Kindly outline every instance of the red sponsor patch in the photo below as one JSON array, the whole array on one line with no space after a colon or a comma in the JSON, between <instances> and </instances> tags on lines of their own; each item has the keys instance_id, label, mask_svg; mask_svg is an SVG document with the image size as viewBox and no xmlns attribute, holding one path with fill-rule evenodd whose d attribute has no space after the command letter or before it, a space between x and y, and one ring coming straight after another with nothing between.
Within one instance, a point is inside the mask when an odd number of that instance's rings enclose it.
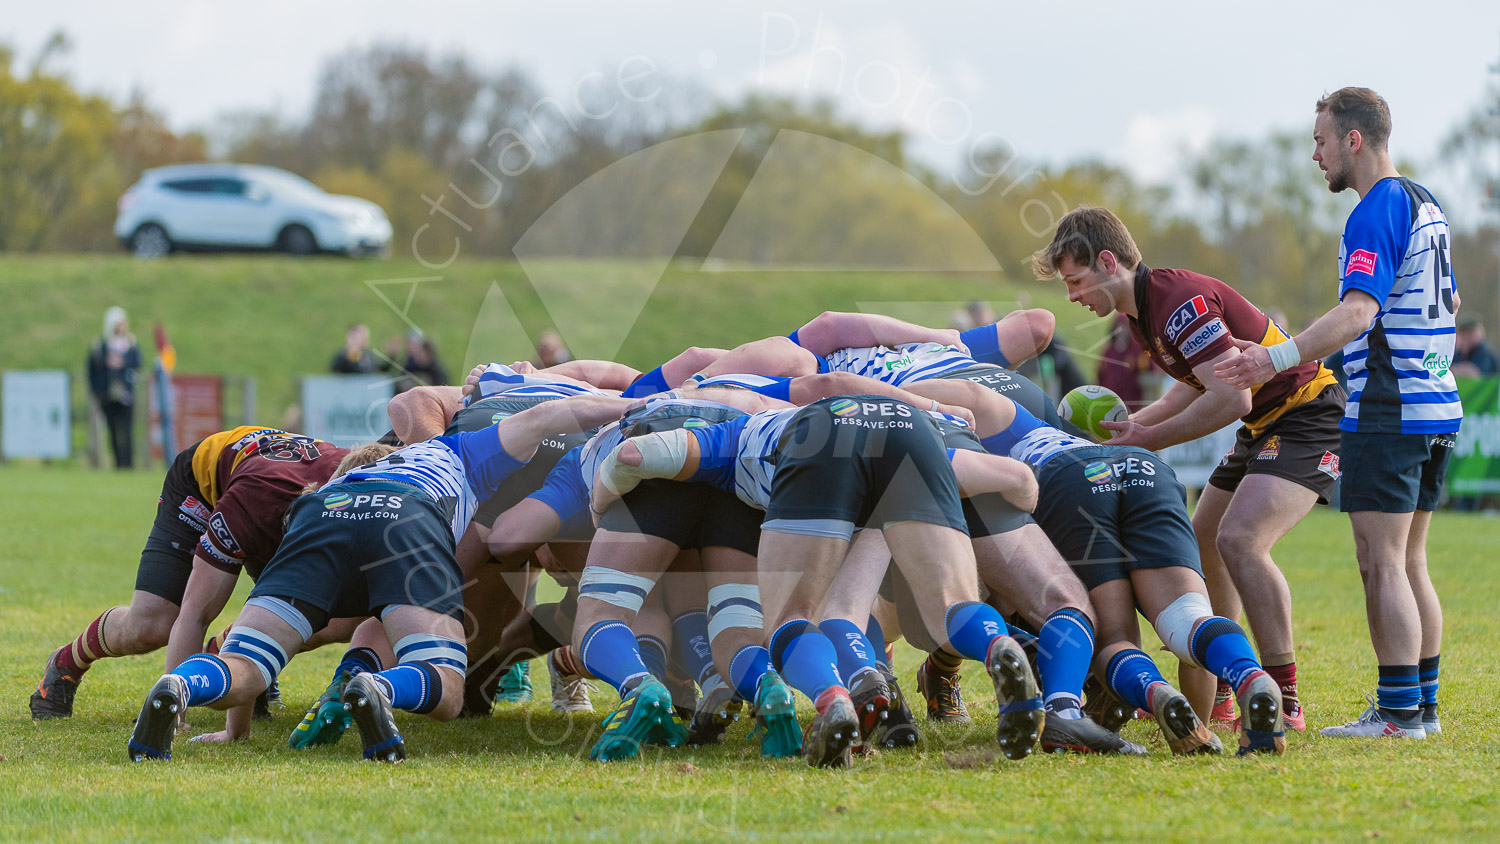
<instances>
[{"instance_id":1,"label":"red sponsor patch","mask_svg":"<svg viewBox=\"0 0 1500 844\"><path fill-rule=\"evenodd\" d=\"M187 496L179 508L185 513L196 518L201 521L206 523L212 513L211 509L196 498L192 496Z\"/></svg>"},{"instance_id":2,"label":"red sponsor patch","mask_svg":"<svg viewBox=\"0 0 1500 844\"><path fill-rule=\"evenodd\" d=\"M1326 451L1320 460L1318 469L1336 479L1340 478L1340 463L1339 456L1330 451Z\"/></svg>"},{"instance_id":3,"label":"red sponsor patch","mask_svg":"<svg viewBox=\"0 0 1500 844\"><path fill-rule=\"evenodd\" d=\"M1201 295L1197 295L1177 307L1164 325L1164 331L1169 342L1175 343L1183 331L1196 320L1208 312L1205 297Z\"/></svg>"},{"instance_id":4,"label":"red sponsor patch","mask_svg":"<svg viewBox=\"0 0 1500 844\"><path fill-rule=\"evenodd\" d=\"M1358 272L1373 276L1377 260L1377 254L1363 249L1358 249L1349 255L1346 267L1346 276Z\"/></svg>"}]
</instances>

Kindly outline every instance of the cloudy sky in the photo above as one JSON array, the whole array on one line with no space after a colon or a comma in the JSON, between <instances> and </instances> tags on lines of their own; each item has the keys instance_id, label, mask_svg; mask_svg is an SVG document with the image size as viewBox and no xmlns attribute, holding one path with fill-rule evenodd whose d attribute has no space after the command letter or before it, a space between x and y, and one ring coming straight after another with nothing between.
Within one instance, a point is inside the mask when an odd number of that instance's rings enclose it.
<instances>
[{"instance_id":1,"label":"cloudy sky","mask_svg":"<svg viewBox=\"0 0 1500 844\"><path fill-rule=\"evenodd\" d=\"M203 127L228 110L259 109L299 118L307 110L320 60L348 47L400 41L440 51L461 50L483 69L521 65L558 97L653 67L727 98L753 88L835 98L844 112L877 126L901 125L911 133L919 157L958 176L969 150L1002 139L1028 157L1057 162L1089 157L1122 163L1147 180L1170 179L1180 150L1199 146L1213 136L1256 137L1276 128L1310 132L1313 102L1323 93L1350 84L1370 86L1388 97L1394 113L1393 150L1398 157L1429 164L1444 133L1482 99L1500 56L1500 2L1316 4L1308 3L949 2L895 3L691 2L486 3L296 2L277 0L240 4L136 0L130 2L14 3L0 20L0 36L27 60L52 31L64 29L75 47L65 66L80 85L121 97L139 87L178 129Z\"/></svg>"}]
</instances>

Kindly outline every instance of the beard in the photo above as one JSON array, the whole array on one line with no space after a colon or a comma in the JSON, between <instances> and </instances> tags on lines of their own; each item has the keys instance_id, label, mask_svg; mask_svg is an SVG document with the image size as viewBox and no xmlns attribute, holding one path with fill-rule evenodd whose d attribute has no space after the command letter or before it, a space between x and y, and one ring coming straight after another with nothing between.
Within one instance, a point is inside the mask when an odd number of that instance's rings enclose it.
<instances>
[{"instance_id":1,"label":"beard","mask_svg":"<svg viewBox=\"0 0 1500 844\"><path fill-rule=\"evenodd\" d=\"M1351 187L1350 178L1351 163L1346 157L1333 163L1327 170L1327 181L1330 192L1337 194Z\"/></svg>"}]
</instances>

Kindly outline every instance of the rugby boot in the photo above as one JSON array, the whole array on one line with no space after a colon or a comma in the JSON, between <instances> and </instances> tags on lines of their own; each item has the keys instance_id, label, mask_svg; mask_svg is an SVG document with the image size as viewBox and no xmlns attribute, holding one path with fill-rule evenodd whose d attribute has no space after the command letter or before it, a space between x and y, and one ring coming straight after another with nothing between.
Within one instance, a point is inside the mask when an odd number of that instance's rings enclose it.
<instances>
[{"instance_id":1,"label":"rugby boot","mask_svg":"<svg viewBox=\"0 0 1500 844\"><path fill-rule=\"evenodd\" d=\"M31 715L34 720L46 720L72 717L74 699L80 678L58 666L56 659L61 647L49 657L44 669L44 675L34 692L30 696L29 705Z\"/></svg>"},{"instance_id":2,"label":"rugby boot","mask_svg":"<svg viewBox=\"0 0 1500 844\"><path fill-rule=\"evenodd\" d=\"M253 704L253 720L271 720L273 716L271 710L284 708L281 698L279 686L274 680L272 685L265 691L258 695Z\"/></svg>"},{"instance_id":3,"label":"rugby boot","mask_svg":"<svg viewBox=\"0 0 1500 844\"><path fill-rule=\"evenodd\" d=\"M366 760L394 763L398 763L406 758L404 740L395 723L390 702L369 673L361 673L348 681L340 698L343 708L351 717L360 734L363 745L363 755Z\"/></svg>"},{"instance_id":4,"label":"rugby boot","mask_svg":"<svg viewBox=\"0 0 1500 844\"><path fill-rule=\"evenodd\" d=\"M1156 683L1150 688L1149 697L1154 716L1168 744L1174 755L1219 754L1223 752L1222 742L1200 720L1185 696L1178 690L1166 683Z\"/></svg>"},{"instance_id":5,"label":"rugby boot","mask_svg":"<svg viewBox=\"0 0 1500 844\"><path fill-rule=\"evenodd\" d=\"M549 678L551 693L551 703L553 711L562 714L589 712L594 711L591 699L592 685L583 675L566 675L554 665L551 670Z\"/></svg>"},{"instance_id":6,"label":"rugby boot","mask_svg":"<svg viewBox=\"0 0 1500 844\"><path fill-rule=\"evenodd\" d=\"M530 702L533 698L533 689L530 676L529 662L525 661L516 664L501 675L498 686L493 698L495 703L502 703L521 704Z\"/></svg>"},{"instance_id":7,"label":"rugby boot","mask_svg":"<svg viewBox=\"0 0 1500 844\"><path fill-rule=\"evenodd\" d=\"M1426 736L1430 737L1440 734L1442 730L1438 712L1438 703L1432 703L1430 704L1423 704L1421 708L1422 714L1422 723Z\"/></svg>"},{"instance_id":8,"label":"rugby boot","mask_svg":"<svg viewBox=\"0 0 1500 844\"><path fill-rule=\"evenodd\" d=\"M744 702L734 689L726 685L716 676L708 681L709 688L700 701L688 727L688 745L697 746L722 743L724 734L728 727L739 719Z\"/></svg>"},{"instance_id":9,"label":"rugby boot","mask_svg":"<svg viewBox=\"0 0 1500 844\"><path fill-rule=\"evenodd\" d=\"M1117 733L1137 715L1136 711L1119 700L1091 673L1084 683L1085 701L1082 708L1085 714L1106 730Z\"/></svg>"},{"instance_id":10,"label":"rugby boot","mask_svg":"<svg viewBox=\"0 0 1500 844\"><path fill-rule=\"evenodd\" d=\"M993 640L984 663L994 685L998 710L997 738L1003 754L1009 759L1018 760L1029 756L1037 744L1046 721L1041 691L1019 644L1010 636L998 636Z\"/></svg>"},{"instance_id":11,"label":"rugby boot","mask_svg":"<svg viewBox=\"0 0 1500 844\"><path fill-rule=\"evenodd\" d=\"M914 716L898 683L894 672L889 668L887 663L878 662L877 667L884 678L892 694L891 701L886 713L886 718L878 725L873 740L876 745L890 749L916 746L919 738Z\"/></svg>"},{"instance_id":12,"label":"rugby boot","mask_svg":"<svg viewBox=\"0 0 1500 844\"><path fill-rule=\"evenodd\" d=\"M132 735L127 744L127 756L133 762L152 760L170 760L178 715L186 708L188 692L185 679L171 674L165 674L152 687L137 718Z\"/></svg>"},{"instance_id":13,"label":"rugby boot","mask_svg":"<svg viewBox=\"0 0 1500 844\"><path fill-rule=\"evenodd\" d=\"M825 691L816 703L819 712L814 718L803 739L802 756L810 767L848 767L851 762L853 745L859 738L859 723L854 704L847 691L841 687L835 686Z\"/></svg>"},{"instance_id":14,"label":"rugby boot","mask_svg":"<svg viewBox=\"0 0 1500 844\"><path fill-rule=\"evenodd\" d=\"M776 671L768 669L758 680L754 706L755 729L752 737L758 733L761 744L761 757L766 758L786 758L800 755L803 742L803 733L796 717L795 700L793 692Z\"/></svg>"},{"instance_id":15,"label":"rugby boot","mask_svg":"<svg viewBox=\"0 0 1500 844\"><path fill-rule=\"evenodd\" d=\"M699 691L693 680L679 671L676 663L670 663L667 677L662 680L672 696L674 711L678 718L685 723L691 720L696 712L700 698Z\"/></svg>"},{"instance_id":16,"label":"rugby boot","mask_svg":"<svg viewBox=\"0 0 1500 844\"><path fill-rule=\"evenodd\" d=\"M934 669L929 658L918 668L916 685L918 692L926 701L928 720L949 723L967 723L971 720L964 701L958 672L947 674L938 672Z\"/></svg>"},{"instance_id":17,"label":"rugby boot","mask_svg":"<svg viewBox=\"0 0 1500 844\"><path fill-rule=\"evenodd\" d=\"M471 670L465 677L463 701L458 718L489 718L492 714L493 700L498 690L499 673L486 672L481 664L478 671Z\"/></svg>"},{"instance_id":18,"label":"rugby boot","mask_svg":"<svg viewBox=\"0 0 1500 844\"><path fill-rule=\"evenodd\" d=\"M893 695L883 675L877 670L866 670L859 674L848 691L854 704L860 727L860 736L862 741L869 739L876 728L886 719Z\"/></svg>"},{"instance_id":19,"label":"rugby boot","mask_svg":"<svg viewBox=\"0 0 1500 844\"><path fill-rule=\"evenodd\" d=\"M351 678L348 671L342 671L334 678L313 705L309 707L301 721L290 734L288 744L291 749L303 749L315 746L336 744L346 730L353 726L352 716L342 703L342 695Z\"/></svg>"},{"instance_id":20,"label":"rugby boot","mask_svg":"<svg viewBox=\"0 0 1500 844\"><path fill-rule=\"evenodd\" d=\"M688 733L673 711L670 691L658 680L648 675L622 699L620 705L603 720L603 732L590 750L589 759L605 762L636 756L643 744L664 744L668 746L678 746L686 742Z\"/></svg>"},{"instance_id":21,"label":"rugby boot","mask_svg":"<svg viewBox=\"0 0 1500 844\"><path fill-rule=\"evenodd\" d=\"M1420 713L1408 717L1380 708L1373 698L1367 698L1368 708L1357 720L1343 725L1327 727L1319 731L1322 736L1342 738L1398 738L1425 739L1427 735Z\"/></svg>"},{"instance_id":22,"label":"rugby boot","mask_svg":"<svg viewBox=\"0 0 1500 844\"><path fill-rule=\"evenodd\" d=\"M1073 752L1089 754L1148 755L1147 749L1140 744L1124 739L1116 733L1105 729L1086 715L1076 719L1065 719L1054 716L1047 718L1039 740L1042 750L1050 752Z\"/></svg>"},{"instance_id":23,"label":"rugby boot","mask_svg":"<svg viewBox=\"0 0 1500 844\"><path fill-rule=\"evenodd\" d=\"M1241 683L1237 695L1239 708L1242 713L1238 755L1243 756L1258 753L1283 754L1286 746L1282 709L1282 696L1280 687L1268 673L1260 670Z\"/></svg>"}]
</instances>

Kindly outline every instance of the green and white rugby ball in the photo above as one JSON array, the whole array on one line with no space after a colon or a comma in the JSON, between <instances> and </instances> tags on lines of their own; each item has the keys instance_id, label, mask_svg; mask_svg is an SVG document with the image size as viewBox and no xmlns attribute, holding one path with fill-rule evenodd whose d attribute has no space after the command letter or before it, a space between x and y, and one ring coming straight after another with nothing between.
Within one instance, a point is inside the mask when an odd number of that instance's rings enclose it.
<instances>
[{"instance_id":1,"label":"green and white rugby ball","mask_svg":"<svg viewBox=\"0 0 1500 844\"><path fill-rule=\"evenodd\" d=\"M1099 425L1102 421L1121 422L1128 420L1129 411L1122 399L1113 391L1098 385L1085 385L1069 391L1058 405L1059 416L1081 429L1097 442L1107 442L1115 434Z\"/></svg>"}]
</instances>

